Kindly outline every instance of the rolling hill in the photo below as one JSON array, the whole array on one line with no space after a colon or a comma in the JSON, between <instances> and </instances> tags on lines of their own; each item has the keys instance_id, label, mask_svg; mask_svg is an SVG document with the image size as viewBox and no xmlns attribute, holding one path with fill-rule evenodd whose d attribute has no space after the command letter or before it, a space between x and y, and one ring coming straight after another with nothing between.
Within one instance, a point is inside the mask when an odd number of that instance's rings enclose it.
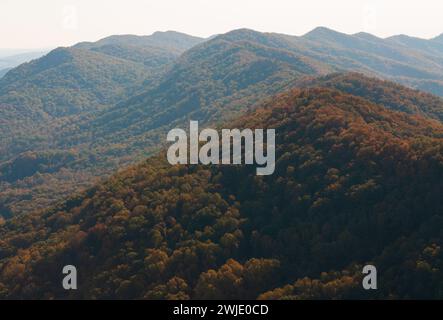
<instances>
[{"instance_id":1,"label":"rolling hill","mask_svg":"<svg viewBox=\"0 0 443 320\"><path fill-rule=\"evenodd\" d=\"M434 50L425 50L419 45L413 45L407 41L398 41L401 36L382 39L367 33L359 33L352 35L342 33L323 27L319 27L301 37L288 37L309 57L336 67L339 70L355 71L390 80L438 95L443 96L442 74L443 68L443 51L438 38L429 40L420 39L422 44Z\"/></svg>"},{"instance_id":2,"label":"rolling hill","mask_svg":"<svg viewBox=\"0 0 443 320\"><path fill-rule=\"evenodd\" d=\"M370 94L368 99L329 87L296 88L267 99L245 115L230 121L229 128L276 128L276 170L272 176L255 176L255 166L170 166L163 152L139 165L128 168L90 189L50 209L3 221L0 230L0 298L85 298L118 299L127 298L166 299L260 299L406 298L441 298L442 272L442 240L443 124L439 121L388 109L384 105L395 106L399 101ZM380 271L380 290L366 291L361 288L361 266L368 263L375 264ZM79 270L79 290L65 291L60 286L62 266L74 264ZM337 87L346 82L339 76ZM372 103L374 97L384 104ZM407 94L416 93L404 89Z\"/></svg>"},{"instance_id":3,"label":"rolling hill","mask_svg":"<svg viewBox=\"0 0 443 320\"><path fill-rule=\"evenodd\" d=\"M40 125L46 126L48 122L55 118L92 112L114 104L136 93L138 87L142 85L146 88L157 73L162 72L162 67L172 62L188 46L192 46L202 40L197 38L177 33L163 32L144 37L124 36L117 36L104 39L94 43L84 43L68 48L57 48L42 58L23 64L9 72L0 81L0 114L2 123L1 130L2 135L6 136L20 132L28 132Z\"/></svg>"}]
</instances>

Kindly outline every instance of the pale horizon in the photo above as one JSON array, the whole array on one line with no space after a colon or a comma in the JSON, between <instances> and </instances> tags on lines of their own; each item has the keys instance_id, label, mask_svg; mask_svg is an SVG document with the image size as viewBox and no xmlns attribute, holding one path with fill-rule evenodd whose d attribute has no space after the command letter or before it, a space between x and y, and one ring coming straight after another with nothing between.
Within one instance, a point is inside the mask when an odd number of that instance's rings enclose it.
<instances>
[{"instance_id":1,"label":"pale horizon","mask_svg":"<svg viewBox=\"0 0 443 320\"><path fill-rule=\"evenodd\" d=\"M173 0L153 1L129 0L97 0L92 2L84 0L43 0L39 1L13 0L3 0L0 4L0 29L8 31L2 34L0 49L28 49L35 50L67 46L84 41L96 41L111 35L133 34L138 35L149 35L157 31L166 31L171 30L205 38L237 29L245 28L263 32L272 32L300 36L319 26L323 26L336 31L348 34L367 32L381 38L402 34L423 39L431 39L443 33L443 21L440 16L443 11L443 3L429 0L417 1L359 1L353 0L330 1L314 0L298 3L288 0L263 1L251 0L236 1L232 0L218 1L192 0L185 1Z\"/></svg>"}]
</instances>

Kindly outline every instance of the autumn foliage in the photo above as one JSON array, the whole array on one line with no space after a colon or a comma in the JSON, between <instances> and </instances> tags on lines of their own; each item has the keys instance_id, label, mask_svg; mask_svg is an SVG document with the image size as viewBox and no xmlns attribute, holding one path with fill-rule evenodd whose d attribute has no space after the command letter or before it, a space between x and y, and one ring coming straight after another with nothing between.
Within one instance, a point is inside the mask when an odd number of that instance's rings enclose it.
<instances>
[{"instance_id":1,"label":"autumn foliage","mask_svg":"<svg viewBox=\"0 0 443 320\"><path fill-rule=\"evenodd\" d=\"M260 108L232 123L236 128L276 128L276 170L272 176L256 177L254 166L170 166L163 153L124 171L51 209L4 221L0 233L0 298L68 298L235 299L442 298L442 272L443 206L441 194L443 187L443 125L436 120L391 110L362 98L331 88L293 89L270 99ZM368 293L361 288L361 265L375 263L380 273L380 290ZM67 292L60 287L62 267L67 264L76 265L79 271L79 290Z\"/></svg>"}]
</instances>

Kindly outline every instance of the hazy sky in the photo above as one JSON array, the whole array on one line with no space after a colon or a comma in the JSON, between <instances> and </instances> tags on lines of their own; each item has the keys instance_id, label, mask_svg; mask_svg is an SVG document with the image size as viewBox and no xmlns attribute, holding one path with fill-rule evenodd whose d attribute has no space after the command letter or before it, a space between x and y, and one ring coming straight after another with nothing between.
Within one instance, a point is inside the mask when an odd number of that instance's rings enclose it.
<instances>
[{"instance_id":1,"label":"hazy sky","mask_svg":"<svg viewBox=\"0 0 443 320\"><path fill-rule=\"evenodd\" d=\"M263 31L302 35L317 26L324 26L346 33L365 31L384 37L401 33L424 38L430 38L443 33L443 0L336 0L306 0L302 1L288 0L126 0L0 0L0 48L46 48L71 45L77 42L96 40L112 34L133 34L146 35L156 31L175 30L198 36L207 36L243 27Z\"/></svg>"}]
</instances>

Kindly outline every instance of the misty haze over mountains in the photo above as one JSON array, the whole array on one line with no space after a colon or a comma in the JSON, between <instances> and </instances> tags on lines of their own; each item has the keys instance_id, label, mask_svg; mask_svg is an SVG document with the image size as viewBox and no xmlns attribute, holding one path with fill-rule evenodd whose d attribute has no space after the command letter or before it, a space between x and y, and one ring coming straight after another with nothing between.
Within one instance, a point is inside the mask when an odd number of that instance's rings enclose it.
<instances>
[{"instance_id":1,"label":"misty haze over mountains","mask_svg":"<svg viewBox=\"0 0 443 320\"><path fill-rule=\"evenodd\" d=\"M49 51L38 50L34 51L26 50L0 50L0 78L5 75L8 71L17 66L23 63L31 61L31 60L39 58L46 54Z\"/></svg>"},{"instance_id":2,"label":"misty haze over mountains","mask_svg":"<svg viewBox=\"0 0 443 320\"><path fill-rule=\"evenodd\" d=\"M342 47L359 51L364 51L368 48L370 55L378 55L405 63L413 62L413 54L411 50L420 52L421 58L432 61L441 54L443 43L443 34L430 39L424 39L402 35L398 35L385 38L380 38L368 33L362 32L354 34L345 34L323 27L319 27L302 36L292 36L288 35L271 33L270 35L285 37L306 46L306 49L314 50L317 54L323 50L320 45L312 49L312 43L308 45L308 41L322 41L323 44L328 44L335 48ZM194 45L200 42L210 40L220 35L211 36L206 39L190 36L185 40L180 38L185 34L172 31L166 32L157 32L150 36L122 35L109 36L96 42L85 42L74 45L73 47L87 49L102 47L103 51L109 46L117 44L125 46L136 47L168 47L168 42L174 44L170 49L179 53L189 48L189 39L194 38ZM0 49L0 69L6 70L16 66L21 63L34 59L43 55L46 51L16 50ZM345 59L346 55L344 51L334 51L335 54L343 53ZM389 74L395 70L388 70L388 76L397 76L394 74ZM367 70L375 73L384 71L385 70ZM345 62L342 67L350 67ZM440 63L438 57L436 63ZM366 65L369 61L364 62ZM373 61L377 64L377 60ZM421 65L418 69L422 69ZM249 29L242 29L245 31ZM406 50L410 52L403 52Z\"/></svg>"}]
</instances>

